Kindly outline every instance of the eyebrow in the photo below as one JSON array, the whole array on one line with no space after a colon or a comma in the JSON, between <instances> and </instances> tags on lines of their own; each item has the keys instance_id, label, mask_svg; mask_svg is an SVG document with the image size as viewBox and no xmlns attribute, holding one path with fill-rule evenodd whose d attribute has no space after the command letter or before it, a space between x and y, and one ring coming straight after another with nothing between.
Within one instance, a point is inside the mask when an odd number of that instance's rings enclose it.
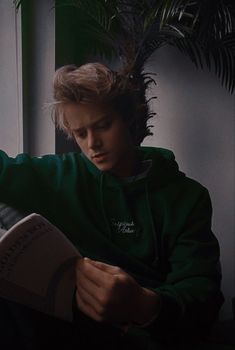
<instances>
[{"instance_id":1,"label":"eyebrow","mask_svg":"<svg viewBox=\"0 0 235 350\"><path fill-rule=\"evenodd\" d=\"M98 120L93 123L89 124L88 127L94 127L101 122L109 118L111 118L111 117L110 115L106 115L102 117ZM74 132L78 132L84 130L84 127L79 128L73 129L71 130Z\"/></svg>"}]
</instances>

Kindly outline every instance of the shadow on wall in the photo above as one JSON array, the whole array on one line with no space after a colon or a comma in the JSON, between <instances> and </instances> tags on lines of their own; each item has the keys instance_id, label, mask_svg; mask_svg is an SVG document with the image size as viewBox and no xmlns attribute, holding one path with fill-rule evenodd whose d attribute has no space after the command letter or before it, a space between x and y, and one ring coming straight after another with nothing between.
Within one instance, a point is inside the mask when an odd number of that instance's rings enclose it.
<instances>
[{"instance_id":1,"label":"shadow on wall","mask_svg":"<svg viewBox=\"0 0 235 350\"><path fill-rule=\"evenodd\" d=\"M222 287L226 300L221 312L221 318L232 318L231 300L235 293L235 223L234 219L235 203L235 94L231 95L226 89L222 87L218 78L212 73L196 69L189 59L183 56L175 48L164 48L159 50L151 59L146 67L146 72L152 72L157 73L156 79L157 85L149 92L149 96L157 96L152 105L157 116L154 120L150 120L150 124L154 124L154 136L146 138L142 145L156 146L168 148L173 150L180 167L188 176L197 180L209 190L211 196L213 208L213 230L219 241L221 249L221 259L223 276Z\"/></svg>"}]
</instances>

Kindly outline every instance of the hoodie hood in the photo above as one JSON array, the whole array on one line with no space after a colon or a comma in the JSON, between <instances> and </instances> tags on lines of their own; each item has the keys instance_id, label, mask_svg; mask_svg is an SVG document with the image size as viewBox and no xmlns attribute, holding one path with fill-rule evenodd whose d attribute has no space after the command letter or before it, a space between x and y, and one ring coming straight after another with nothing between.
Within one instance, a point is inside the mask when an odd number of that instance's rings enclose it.
<instances>
[{"instance_id":1,"label":"hoodie hood","mask_svg":"<svg viewBox=\"0 0 235 350\"><path fill-rule=\"evenodd\" d=\"M140 189L146 181L149 189L154 188L154 189L163 187L172 181L179 177L185 176L185 174L180 171L178 165L175 160L175 157L172 151L165 149L161 148L149 147L136 147L136 153L139 160L141 161L152 160L152 165L148 172L147 176L142 178L135 177L134 181L125 183L120 179L108 171L102 171L97 168L83 153L81 155L90 173L99 181L103 178L103 181L107 187L113 187L120 186L128 187L129 191L134 190Z\"/></svg>"}]
</instances>

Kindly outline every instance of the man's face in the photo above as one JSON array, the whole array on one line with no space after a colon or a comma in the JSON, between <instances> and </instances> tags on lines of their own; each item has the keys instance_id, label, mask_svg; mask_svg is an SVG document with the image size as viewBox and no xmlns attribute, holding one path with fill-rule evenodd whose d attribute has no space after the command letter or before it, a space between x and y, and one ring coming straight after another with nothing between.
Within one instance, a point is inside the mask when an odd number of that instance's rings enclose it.
<instances>
[{"instance_id":1,"label":"man's face","mask_svg":"<svg viewBox=\"0 0 235 350\"><path fill-rule=\"evenodd\" d=\"M69 127L78 145L82 151L95 166L102 171L110 171L119 176L131 176L135 160L134 148L130 134L126 124L118 113L106 106L99 104L72 104L72 103L65 106L65 117Z\"/></svg>"}]
</instances>

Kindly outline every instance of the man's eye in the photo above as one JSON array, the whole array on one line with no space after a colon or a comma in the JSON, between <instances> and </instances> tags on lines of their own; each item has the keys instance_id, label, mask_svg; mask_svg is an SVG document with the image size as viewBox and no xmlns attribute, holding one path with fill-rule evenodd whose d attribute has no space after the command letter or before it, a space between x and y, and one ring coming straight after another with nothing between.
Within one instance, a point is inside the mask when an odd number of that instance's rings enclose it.
<instances>
[{"instance_id":1,"label":"man's eye","mask_svg":"<svg viewBox=\"0 0 235 350\"><path fill-rule=\"evenodd\" d=\"M82 139L86 137L86 133L84 132L77 132L76 135L78 138L82 138Z\"/></svg>"},{"instance_id":2,"label":"man's eye","mask_svg":"<svg viewBox=\"0 0 235 350\"><path fill-rule=\"evenodd\" d=\"M107 122L104 122L98 125L97 126L98 129L107 129L111 126L111 122L109 121L105 121Z\"/></svg>"}]
</instances>

